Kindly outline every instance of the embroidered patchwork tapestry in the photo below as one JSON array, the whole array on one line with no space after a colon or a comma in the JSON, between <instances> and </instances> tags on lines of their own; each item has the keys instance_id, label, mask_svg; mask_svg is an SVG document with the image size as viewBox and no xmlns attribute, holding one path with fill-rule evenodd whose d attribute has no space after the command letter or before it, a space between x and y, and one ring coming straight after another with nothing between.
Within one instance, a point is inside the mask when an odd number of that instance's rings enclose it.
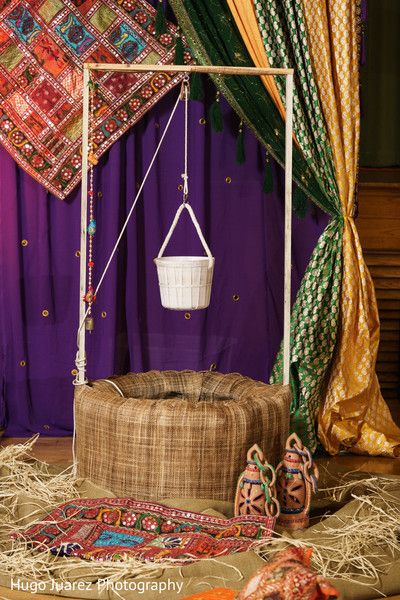
<instances>
[{"instance_id":1,"label":"embroidered patchwork tapestry","mask_svg":"<svg viewBox=\"0 0 400 600\"><path fill-rule=\"evenodd\" d=\"M166 32L157 37L155 31L155 11L145 0L11 0L1 3L0 20L0 141L19 164L32 176L58 197L65 198L81 179L81 149L83 62L166 64L173 63L176 27L167 22ZM96 72L94 77L97 84L94 100L95 116L94 153L97 159L130 127L168 91L181 80L182 76L165 73L148 74ZM185 60L190 62L190 52L185 52Z\"/></svg>"},{"instance_id":2,"label":"embroidered patchwork tapestry","mask_svg":"<svg viewBox=\"0 0 400 600\"><path fill-rule=\"evenodd\" d=\"M38 550L49 551L56 556L73 556L88 560L100 560L123 561L130 557L145 561L154 561L166 559L173 559L181 564L200 559L226 555L246 551L259 540L265 539L271 535L275 524L275 519L269 517L243 516L228 519L175 509L156 503L132 500L128 498L108 498L104 499L80 499L65 503L50 513L44 520L18 535Z\"/></svg>"}]
</instances>

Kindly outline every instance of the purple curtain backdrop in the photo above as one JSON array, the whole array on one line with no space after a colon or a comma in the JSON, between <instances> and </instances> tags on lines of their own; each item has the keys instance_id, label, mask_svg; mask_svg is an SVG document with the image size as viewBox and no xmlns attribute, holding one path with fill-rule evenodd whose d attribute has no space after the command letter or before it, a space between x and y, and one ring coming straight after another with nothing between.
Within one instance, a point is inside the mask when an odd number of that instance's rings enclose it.
<instances>
[{"instance_id":1,"label":"purple curtain backdrop","mask_svg":"<svg viewBox=\"0 0 400 600\"><path fill-rule=\"evenodd\" d=\"M263 150L249 131L245 131L246 163L238 166L235 159L235 143L238 121L231 109L223 102L225 128L222 133L214 133L208 124L201 124L210 100L204 103L192 102L190 108L189 150L190 200L216 259L211 305L208 310L192 312L189 320L183 314L161 308L154 258L157 254L181 199L180 185L183 160L183 105L179 109L94 308L96 328L87 338L88 376L93 379L117 373L155 369L209 369L213 363L220 372L236 371L267 382L282 333L283 263L283 193L282 172L274 166L274 194L262 193ZM70 435L72 430L73 375L78 321L79 271L80 198L78 189L64 202L53 197L18 167L5 150L0 149L0 254L1 381L0 424L9 436L29 435L36 431L46 435ZM96 196L95 283L103 268L165 125L178 91L174 90L118 142L114 145L95 170ZM293 290L295 294L316 241L327 223L327 217L312 207L305 220L294 219L293 246ZM186 214L167 250L171 254L202 253L201 245Z\"/></svg>"}]
</instances>

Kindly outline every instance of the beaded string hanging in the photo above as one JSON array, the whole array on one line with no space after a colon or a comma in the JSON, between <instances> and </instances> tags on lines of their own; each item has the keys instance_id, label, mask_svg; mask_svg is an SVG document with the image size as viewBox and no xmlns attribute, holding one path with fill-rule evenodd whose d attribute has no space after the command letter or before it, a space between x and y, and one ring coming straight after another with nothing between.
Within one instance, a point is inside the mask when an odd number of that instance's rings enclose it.
<instances>
[{"instance_id":1,"label":"beaded string hanging","mask_svg":"<svg viewBox=\"0 0 400 600\"><path fill-rule=\"evenodd\" d=\"M84 298L88 305L87 315L85 321L85 327L90 333L94 328L94 319L92 313L92 306L97 297L94 295L93 278L93 270L94 266L93 253L93 239L96 232L96 223L94 209L94 167L97 162L94 153L94 132L95 110L95 84L91 80L89 83L89 138L88 153L89 175L88 195L89 201L89 223L87 228L88 240L88 284L87 291Z\"/></svg>"}]
</instances>

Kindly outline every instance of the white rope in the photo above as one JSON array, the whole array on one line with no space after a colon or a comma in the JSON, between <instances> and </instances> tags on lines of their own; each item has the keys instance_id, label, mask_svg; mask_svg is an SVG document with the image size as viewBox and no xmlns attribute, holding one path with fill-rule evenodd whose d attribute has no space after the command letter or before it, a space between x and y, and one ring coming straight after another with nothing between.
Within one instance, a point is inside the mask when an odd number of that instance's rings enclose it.
<instances>
[{"instance_id":1,"label":"white rope","mask_svg":"<svg viewBox=\"0 0 400 600\"><path fill-rule=\"evenodd\" d=\"M75 402L74 398L73 405L73 428L72 449L72 453L73 467L72 474L74 481L77 477L77 470L76 447L76 419ZM78 370L79 371L82 367L86 367L86 356L80 360L79 356L79 352L78 350L75 363ZM73 380L73 385L79 385L77 381Z\"/></svg>"},{"instance_id":2,"label":"white rope","mask_svg":"<svg viewBox=\"0 0 400 600\"><path fill-rule=\"evenodd\" d=\"M184 143L184 172L181 176L184 182L183 189L183 199L182 203L178 208L172 223L165 239L161 247L157 258L162 258L162 257L184 209L186 208L194 225L203 247L209 259L209 268L213 267L214 259L207 243L204 237L199 224L193 210L188 201L189 188L188 183L189 176L188 175L188 117L189 83L189 78L185 77L182 84L182 92L181 97L183 97L185 101Z\"/></svg>"},{"instance_id":3,"label":"white rope","mask_svg":"<svg viewBox=\"0 0 400 600\"><path fill-rule=\"evenodd\" d=\"M183 202L178 208L170 228L164 241L161 247L157 258L162 258L164 252L175 229L181 215L184 209L188 211L196 230L203 247L210 261L210 268L214 260L210 249L204 237L199 224L192 208L189 203Z\"/></svg>"},{"instance_id":4,"label":"white rope","mask_svg":"<svg viewBox=\"0 0 400 600\"><path fill-rule=\"evenodd\" d=\"M72 469L72 474L73 480L76 480L77 476L77 468L76 447L76 418L75 403L75 399L74 397L73 404L73 428L72 449L72 462L73 460Z\"/></svg>"},{"instance_id":5,"label":"white rope","mask_svg":"<svg viewBox=\"0 0 400 600\"><path fill-rule=\"evenodd\" d=\"M185 103L185 111L184 134L184 172L181 176L184 182L183 187L183 203L186 203L188 196L189 192L188 181L188 121L188 106L189 84L189 78L185 77L183 84L184 95Z\"/></svg>"},{"instance_id":6,"label":"white rope","mask_svg":"<svg viewBox=\"0 0 400 600\"><path fill-rule=\"evenodd\" d=\"M113 389L116 389L120 396L124 398L125 397L120 387L113 381L109 379L101 379L97 381L103 381L109 384L115 388Z\"/></svg>"},{"instance_id":7,"label":"white rope","mask_svg":"<svg viewBox=\"0 0 400 600\"><path fill-rule=\"evenodd\" d=\"M155 161L170 125L170 124L178 106L180 99L180 94L179 94L160 140L140 186L133 203L118 237L105 267L101 276L98 284L94 292L95 297L97 295L100 289L119 244L125 231L139 198L145 184ZM77 334L78 336L85 323L86 318L90 309L89 306L79 326ZM76 364L77 368L78 364Z\"/></svg>"},{"instance_id":8,"label":"white rope","mask_svg":"<svg viewBox=\"0 0 400 600\"><path fill-rule=\"evenodd\" d=\"M85 355L82 359L80 358L79 357L79 350L78 350L76 355L75 364L78 370L78 371L82 368L86 367L87 362L86 357L86 353ZM73 380L73 385L79 385L79 383L77 380ZM79 328L78 333L79 335L79 332L81 328ZM85 317L86 319L86 315L85 313Z\"/></svg>"}]
</instances>

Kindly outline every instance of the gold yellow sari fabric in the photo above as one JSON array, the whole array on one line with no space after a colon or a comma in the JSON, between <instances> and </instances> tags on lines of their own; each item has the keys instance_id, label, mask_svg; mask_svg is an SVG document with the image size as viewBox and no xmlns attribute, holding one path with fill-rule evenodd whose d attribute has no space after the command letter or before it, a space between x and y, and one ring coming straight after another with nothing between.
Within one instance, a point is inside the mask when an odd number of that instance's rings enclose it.
<instances>
[{"instance_id":1,"label":"gold yellow sari fabric","mask_svg":"<svg viewBox=\"0 0 400 600\"><path fill-rule=\"evenodd\" d=\"M255 14L253 0L227 0L227 3L243 40L255 66L263 68L269 68L270 66L259 29ZM261 79L267 91L273 100L283 119L285 119L285 109L273 76L262 76Z\"/></svg>"},{"instance_id":2,"label":"gold yellow sari fabric","mask_svg":"<svg viewBox=\"0 0 400 600\"><path fill-rule=\"evenodd\" d=\"M364 261L358 234L353 217L358 159L360 126L358 64L358 2L351 0L303 0L304 11L307 25L311 55L324 115L332 148L344 219L343 248L343 270L341 296L341 312L338 341L325 399L319 415L319 436L326 449L334 454L344 447L354 452L392 456L400 453L400 431L393 422L388 408L381 394L375 370L375 365L379 341L379 319L373 283Z\"/></svg>"}]
</instances>

